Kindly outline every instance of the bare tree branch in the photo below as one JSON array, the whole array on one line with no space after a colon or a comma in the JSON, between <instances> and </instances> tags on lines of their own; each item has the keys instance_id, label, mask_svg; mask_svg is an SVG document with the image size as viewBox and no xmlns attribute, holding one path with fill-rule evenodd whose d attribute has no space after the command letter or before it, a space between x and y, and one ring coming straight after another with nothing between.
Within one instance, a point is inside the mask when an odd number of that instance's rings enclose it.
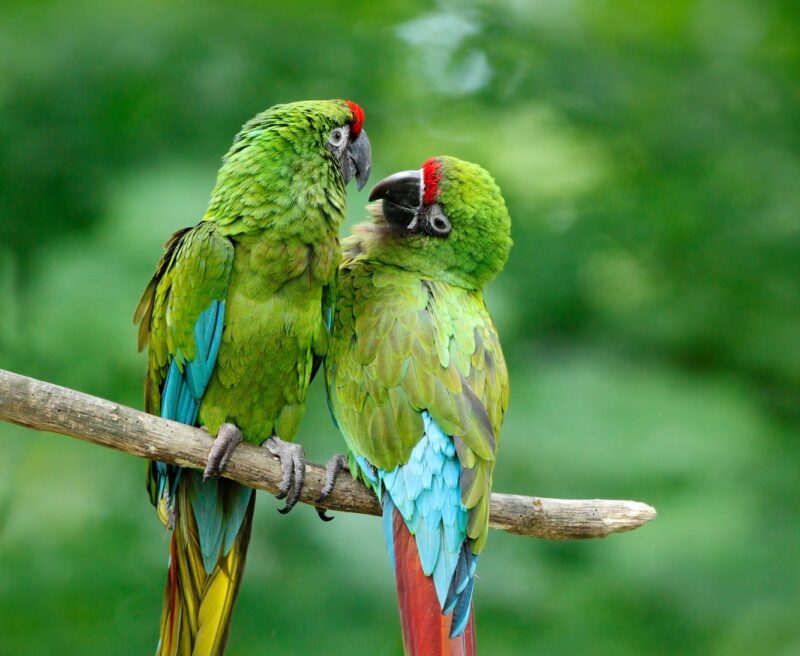
<instances>
[{"instance_id":1,"label":"bare tree branch","mask_svg":"<svg viewBox=\"0 0 800 656\"><path fill-rule=\"evenodd\" d=\"M188 467L203 469L213 440L203 431L137 411L112 402L0 369L0 419L37 430L59 433L137 456ZM638 528L656 516L655 508L641 502L616 500L565 500L494 493L492 497L490 523L492 527L521 535L552 539L575 539L601 537ZM280 465L266 450L244 443L237 447L227 466L225 476L244 484L276 494L281 477ZM381 509L373 493L345 474L339 478L332 493L323 505L332 510L380 515ZM300 501L313 505L324 484L324 468L309 463Z\"/></svg>"}]
</instances>

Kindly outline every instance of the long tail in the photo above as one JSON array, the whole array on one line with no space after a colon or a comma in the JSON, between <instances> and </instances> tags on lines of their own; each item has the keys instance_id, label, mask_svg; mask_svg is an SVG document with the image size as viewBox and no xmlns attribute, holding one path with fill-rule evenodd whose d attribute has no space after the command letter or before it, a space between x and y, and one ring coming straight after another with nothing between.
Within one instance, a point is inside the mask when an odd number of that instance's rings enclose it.
<instances>
[{"instance_id":1,"label":"long tail","mask_svg":"<svg viewBox=\"0 0 800 656\"><path fill-rule=\"evenodd\" d=\"M423 573L416 542L396 508L390 507L388 511L392 512L393 556L405 654L409 656L475 656L476 650L474 611L470 604L469 619L464 632L456 638L449 638L453 613L443 614L433 579Z\"/></svg>"},{"instance_id":2,"label":"long tail","mask_svg":"<svg viewBox=\"0 0 800 656\"><path fill-rule=\"evenodd\" d=\"M175 521L170 547L169 569L165 589L157 656L217 656L223 653L229 630L234 603L242 579L251 530L255 498L252 493L242 506L243 514L236 523L238 529L231 543L218 548L216 562L201 550L201 543L208 543L208 531L201 537L195 515L198 509L197 481L185 474L181 480L175 495ZM219 491L213 490L221 505L225 496L240 494L232 482L219 480Z\"/></svg>"}]
</instances>

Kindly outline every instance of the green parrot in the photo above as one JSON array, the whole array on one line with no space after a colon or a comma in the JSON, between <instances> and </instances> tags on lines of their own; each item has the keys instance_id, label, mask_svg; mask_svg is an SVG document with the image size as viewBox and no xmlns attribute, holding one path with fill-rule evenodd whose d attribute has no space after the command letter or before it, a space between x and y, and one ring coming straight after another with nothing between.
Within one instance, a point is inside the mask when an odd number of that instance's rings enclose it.
<instances>
[{"instance_id":1,"label":"green parrot","mask_svg":"<svg viewBox=\"0 0 800 656\"><path fill-rule=\"evenodd\" d=\"M408 655L475 654L475 640L472 599L476 562L487 541L491 486L499 434L508 399L507 371L498 336L483 300L483 287L503 269L511 246L509 214L498 186L484 168L449 156L427 160L420 170L400 172L380 182L370 193L372 220L359 225L344 243L344 257L337 280L337 299L325 369L329 401L334 419L344 436L349 454L331 459L371 486L382 501L385 537L395 573L404 644ZM325 492L331 489L337 468L330 467Z\"/></svg>"},{"instance_id":2,"label":"green parrot","mask_svg":"<svg viewBox=\"0 0 800 656\"><path fill-rule=\"evenodd\" d=\"M139 325L139 349L148 348L148 368L145 384L145 409L152 414L203 428L215 438L204 473L151 461L147 469L147 488L161 520L172 532L158 655L207 656L223 653L235 599L241 580L251 528L255 497L252 489L219 477L232 451L241 440L263 445L281 460L283 476L279 498L287 497L285 513L297 502L305 471L302 447L291 444L302 418L307 389L326 349L331 289L341 257L338 233L345 214L345 185L354 177L360 190L370 174L371 150L363 125L364 111L351 101L331 100L276 105L245 123L223 160L207 211L198 225L173 233L136 310L134 320Z\"/></svg>"}]
</instances>

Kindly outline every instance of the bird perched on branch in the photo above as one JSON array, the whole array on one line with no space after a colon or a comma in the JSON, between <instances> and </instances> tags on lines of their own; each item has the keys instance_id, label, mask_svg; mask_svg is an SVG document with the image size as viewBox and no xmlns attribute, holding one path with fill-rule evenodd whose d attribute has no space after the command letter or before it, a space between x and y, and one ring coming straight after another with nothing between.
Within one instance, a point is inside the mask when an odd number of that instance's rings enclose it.
<instances>
[{"instance_id":1,"label":"bird perched on branch","mask_svg":"<svg viewBox=\"0 0 800 656\"><path fill-rule=\"evenodd\" d=\"M162 521L173 529L158 654L206 656L223 653L233 605L242 576L254 508L253 489L219 478L235 445L244 440L263 445L282 462L281 497L287 496L285 513L297 502L305 471L302 447L291 444L303 414L307 388L322 359L327 341L326 313L331 301L331 288L341 256L338 234L345 212L345 185L354 177L360 190L369 176L371 161L370 143L363 129L364 111L352 101L304 101L272 107L245 124L224 159L203 221L173 234L136 310L140 349L149 348L144 404L147 412L201 428L216 437L204 472L149 462L146 487Z\"/></svg>"},{"instance_id":2,"label":"bird perched on branch","mask_svg":"<svg viewBox=\"0 0 800 656\"><path fill-rule=\"evenodd\" d=\"M348 456L335 456L329 463L326 491L330 490L337 471L344 466L376 491L382 502L385 536L395 574L405 648L408 655L475 654L475 638L472 600L477 558L486 545L491 488L499 433L508 398L507 371L498 336L483 300L482 288L503 269L511 245L510 220L501 192L489 174L482 167L450 157L438 157L427 160L421 169L397 173L380 182L371 193L373 219L356 227L353 235L344 242L344 258L337 281L337 298L330 345L325 362L327 388L332 412L349 448Z\"/></svg>"}]
</instances>

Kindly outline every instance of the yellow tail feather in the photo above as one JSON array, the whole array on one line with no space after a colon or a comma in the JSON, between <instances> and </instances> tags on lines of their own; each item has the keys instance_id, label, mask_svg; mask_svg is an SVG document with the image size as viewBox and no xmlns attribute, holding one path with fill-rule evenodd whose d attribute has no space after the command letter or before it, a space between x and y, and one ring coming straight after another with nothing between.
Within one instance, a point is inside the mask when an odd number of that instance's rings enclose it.
<instances>
[{"instance_id":1,"label":"yellow tail feather","mask_svg":"<svg viewBox=\"0 0 800 656\"><path fill-rule=\"evenodd\" d=\"M157 656L218 656L223 653L228 634L234 602L242 579L251 530L255 498L252 494L237 538L226 556L221 556L211 574L206 574L200 550L197 527L184 484L179 484L175 502L175 525L170 546L170 561L165 591Z\"/></svg>"}]
</instances>

